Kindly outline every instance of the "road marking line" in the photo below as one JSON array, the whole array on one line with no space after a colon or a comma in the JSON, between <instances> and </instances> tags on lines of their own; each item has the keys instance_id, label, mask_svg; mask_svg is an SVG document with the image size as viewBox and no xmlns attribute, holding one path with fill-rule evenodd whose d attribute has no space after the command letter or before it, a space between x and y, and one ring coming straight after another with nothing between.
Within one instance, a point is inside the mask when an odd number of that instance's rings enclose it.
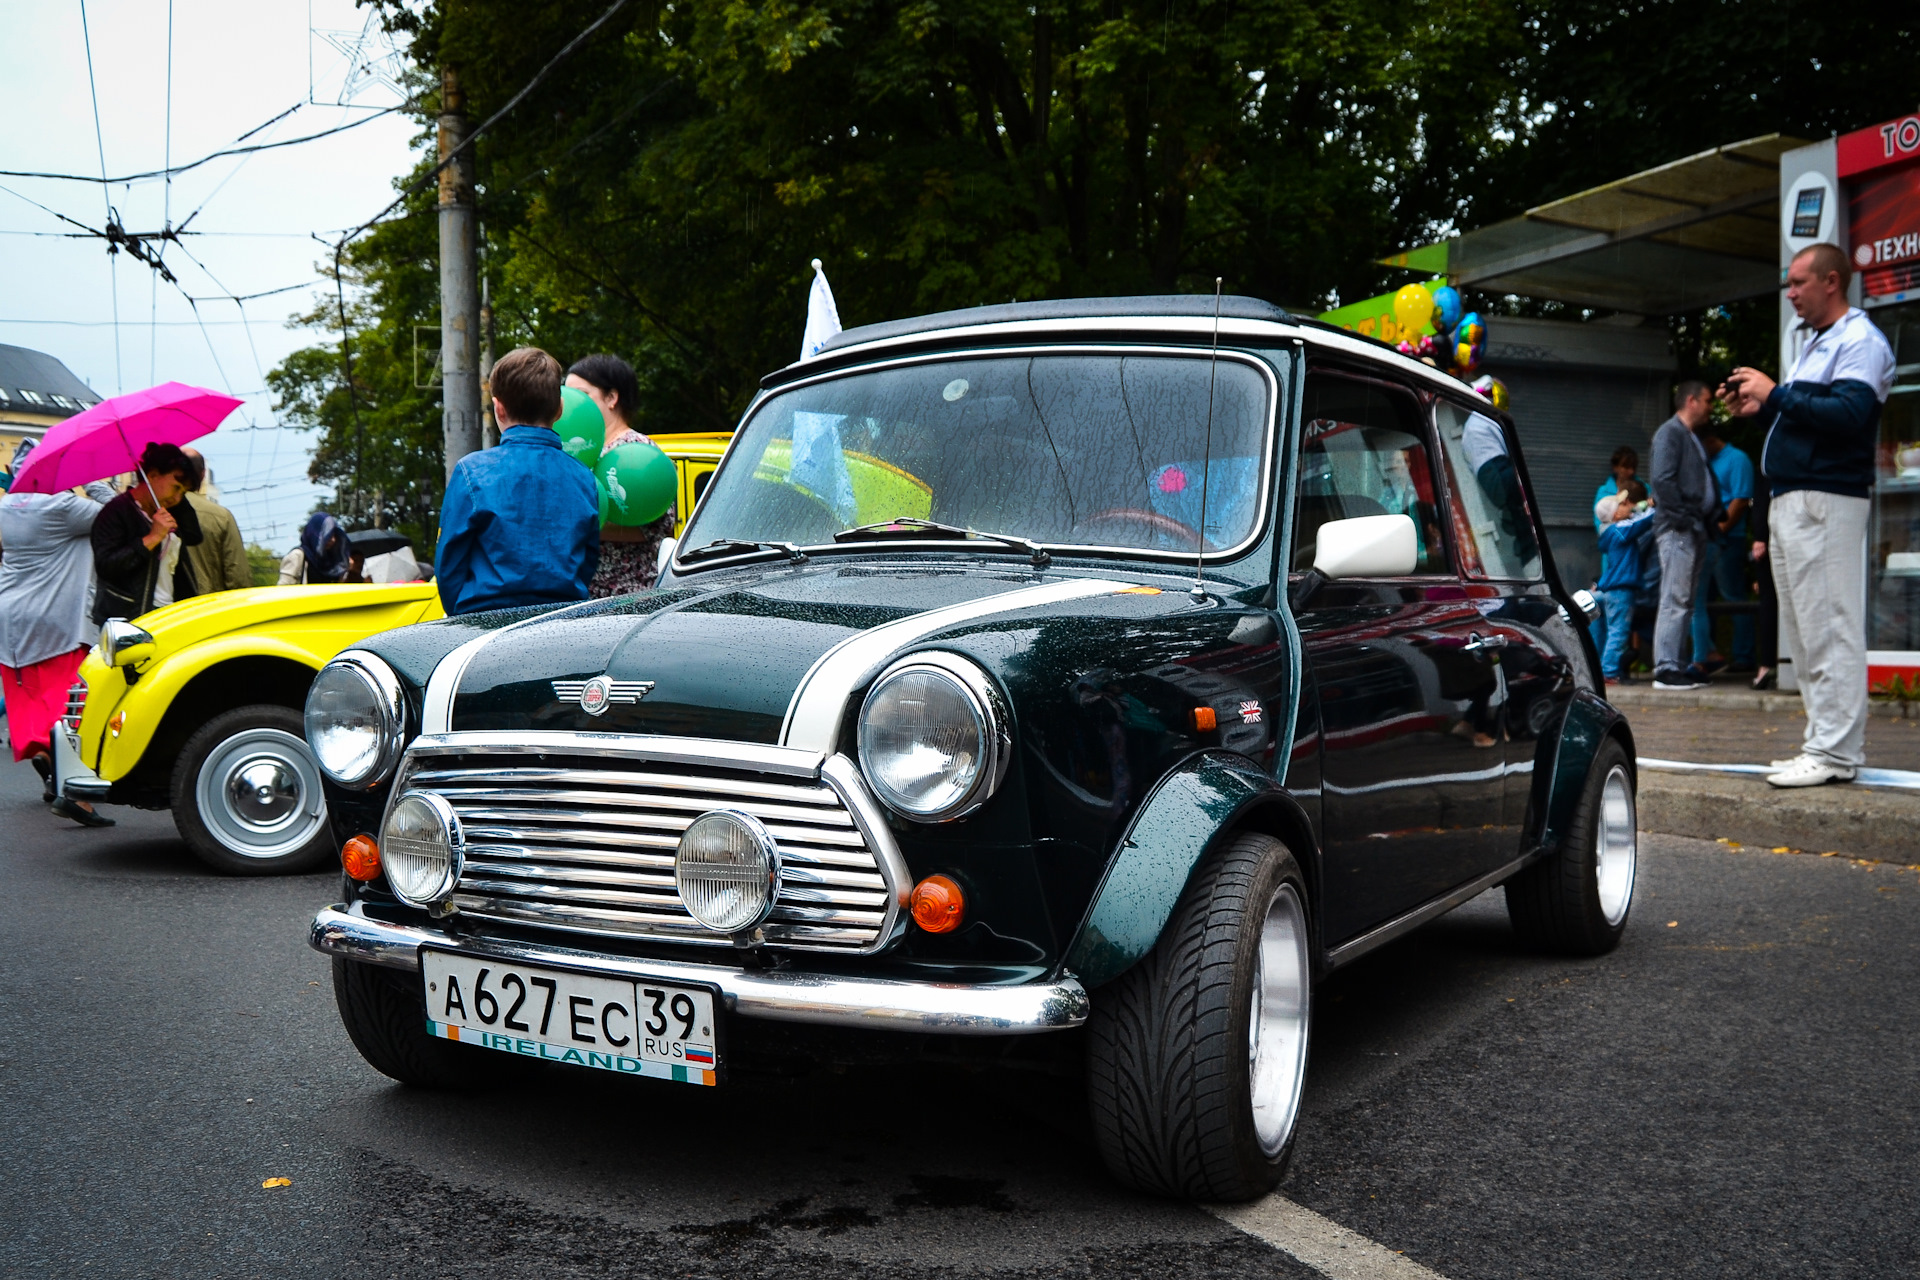
<instances>
[{"instance_id":1,"label":"road marking line","mask_svg":"<svg viewBox=\"0 0 1920 1280\"><path fill-rule=\"evenodd\" d=\"M1446 1280L1439 1274L1276 1193L1250 1204L1202 1206L1209 1212L1233 1226L1272 1245L1334 1280Z\"/></svg>"}]
</instances>

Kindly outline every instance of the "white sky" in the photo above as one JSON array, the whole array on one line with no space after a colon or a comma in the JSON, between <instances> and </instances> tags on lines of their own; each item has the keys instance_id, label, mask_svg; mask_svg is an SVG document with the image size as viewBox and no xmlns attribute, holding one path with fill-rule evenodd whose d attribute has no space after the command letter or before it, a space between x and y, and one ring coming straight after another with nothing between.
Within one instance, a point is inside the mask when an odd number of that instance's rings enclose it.
<instances>
[{"instance_id":1,"label":"white sky","mask_svg":"<svg viewBox=\"0 0 1920 1280\"><path fill-rule=\"evenodd\" d=\"M335 341L327 331L287 329L287 317L310 308L321 287L314 265L331 253L309 236L358 226L393 198L391 180L410 166L411 121L397 113L320 142L215 161L165 184L157 180L111 187L109 197L129 232L159 230L170 208L176 226L204 202L183 245L206 270L169 245L164 258L186 291L199 298L203 331L180 291L125 255L110 260L103 241L19 234L76 231L25 201L0 191L0 342L52 353L103 397L171 380L229 391L247 402L219 431L199 442L247 539L285 551L323 490L306 481L311 436L276 427L262 375L297 347ZM340 0L172 0L173 60L171 147L175 166L234 145L236 138L310 96L316 100L246 142L299 137L372 113L336 106L350 63L313 31L361 32L366 15ZM0 3L0 45L10 56L0 87L0 169L101 174L79 0ZM86 9L107 174L111 176L162 169L166 152L168 0L89 0ZM97 229L105 223L106 203L100 184L0 177L0 185ZM391 106L396 95L374 83L353 98L359 104ZM246 303L243 310L224 298L291 286L311 287Z\"/></svg>"}]
</instances>

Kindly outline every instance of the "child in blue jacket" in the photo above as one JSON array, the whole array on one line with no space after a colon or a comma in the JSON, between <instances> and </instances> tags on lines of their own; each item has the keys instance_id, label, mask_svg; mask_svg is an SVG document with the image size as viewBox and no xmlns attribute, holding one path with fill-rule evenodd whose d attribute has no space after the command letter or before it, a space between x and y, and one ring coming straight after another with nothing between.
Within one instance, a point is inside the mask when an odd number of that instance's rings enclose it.
<instances>
[{"instance_id":1,"label":"child in blue jacket","mask_svg":"<svg viewBox=\"0 0 1920 1280\"><path fill-rule=\"evenodd\" d=\"M1636 479L1623 482L1598 543L1605 556L1604 568L1595 590L1602 604L1606 635L1602 658L1603 674L1608 684L1618 683L1623 677L1622 662L1631 629L1636 591L1641 586L1643 553L1651 527L1650 510L1646 505L1647 492L1643 483Z\"/></svg>"}]
</instances>

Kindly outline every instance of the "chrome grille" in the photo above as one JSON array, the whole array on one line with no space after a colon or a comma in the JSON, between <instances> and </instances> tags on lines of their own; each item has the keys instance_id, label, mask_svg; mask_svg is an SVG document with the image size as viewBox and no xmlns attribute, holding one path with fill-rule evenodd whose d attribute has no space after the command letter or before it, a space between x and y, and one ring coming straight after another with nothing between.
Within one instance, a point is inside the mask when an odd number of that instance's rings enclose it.
<instances>
[{"instance_id":1,"label":"chrome grille","mask_svg":"<svg viewBox=\"0 0 1920 1280\"><path fill-rule=\"evenodd\" d=\"M69 687L66 709L61 719L69 730L78 731L86 702L88 690L84 681L77 681Z\"/></svg>"},{"instance_id":2,"label":"chrome grille","mask_svg":"<svg viewBox=\"0 0 1920 1280\"><path fill-rule=\"evenodd\" d=\"M741 810L759 819L781 848L782 888L763 933L771 944L855 952L876 946L889 920L889 889L881 864L838 791L822 780L645 760L541 757L465 754L417 758L402 789L433 791L446 799L459 817L465 838L464 865L451 902L464 914L569 930L726 945L732 941L697 924L686 911L673 880L674 855L681 833L701 814L720 807Z\"/></svg>"}]
</instances>

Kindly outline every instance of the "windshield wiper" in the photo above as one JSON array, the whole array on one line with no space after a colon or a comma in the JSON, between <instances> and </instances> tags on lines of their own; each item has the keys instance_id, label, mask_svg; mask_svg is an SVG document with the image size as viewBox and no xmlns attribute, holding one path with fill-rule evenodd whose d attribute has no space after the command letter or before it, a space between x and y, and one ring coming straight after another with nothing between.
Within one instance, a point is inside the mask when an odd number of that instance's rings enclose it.
<instances>
[{"instance_id":1,"label":"windshield wiper","mask_svg":"<svg viewBox=\"0 0 1920 1280\"><path fill-rule=\"evenodd\" d=\"M764 550L776 551L795 563L805 563L809 558L799 547L790 542L768 541L755 541L721 538L690 550L678 552L678 558L687 562L732 553L747 553Z\"/></svg>"},{"instance_id":2,"label":"windshield wiper","mask_svg":"<svg viewBox=\"0 0 1920 1280\"><path fill-rule=\"evenodd\" d=\"M1027 551L1036 567L1043 567L1051 563L1051 555L1037 542L1013 535L981 531L913 517L901 518L845 529L833 536L836 543L888 536L914 537L933 536L948 536L988 540Z\"/></svg>"}]
</instances>

